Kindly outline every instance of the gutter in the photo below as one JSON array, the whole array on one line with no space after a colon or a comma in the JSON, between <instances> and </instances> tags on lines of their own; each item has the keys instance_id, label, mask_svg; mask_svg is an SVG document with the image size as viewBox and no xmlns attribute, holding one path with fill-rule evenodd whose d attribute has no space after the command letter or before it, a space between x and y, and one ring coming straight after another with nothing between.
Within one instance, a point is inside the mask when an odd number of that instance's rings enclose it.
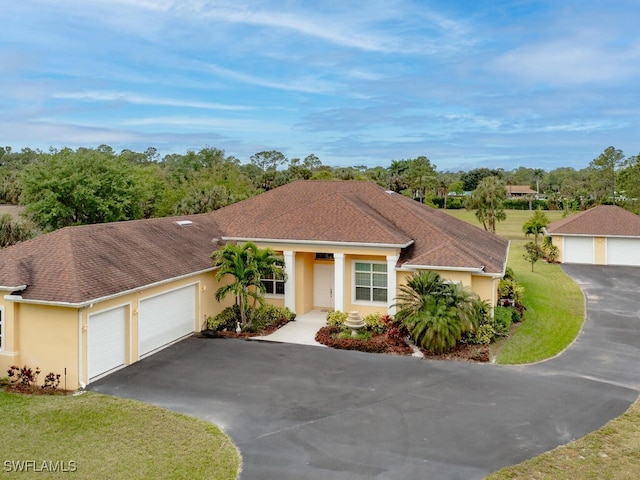
<instances>
[{"instance_id":1,"label":"gutter","mask_svg":"<svg viewBox=\"0 0 640 480\"><path fill-rule=\"evenodd\" d=\"M204 273L210 272L218 269L218 267L212 267L207 269L202 270L164 280L123 291L117 293L80 302L72 302L52 301L32 299L25 299L20 295L5 295L3 299L19 303L41 305L53 306L71 308L91 308L93 304L122 296L128 294L133 293L187 278Z\"/></svg>"}]
</instances>

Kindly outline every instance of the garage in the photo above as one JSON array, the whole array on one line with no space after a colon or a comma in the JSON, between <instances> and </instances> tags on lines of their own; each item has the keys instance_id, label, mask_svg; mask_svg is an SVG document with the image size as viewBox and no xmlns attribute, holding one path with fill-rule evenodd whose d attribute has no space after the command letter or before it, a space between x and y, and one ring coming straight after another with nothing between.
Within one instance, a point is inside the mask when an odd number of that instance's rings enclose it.
<instances>
[{"instance_id":1,"label":"garage","mask_svg":"<svg viewBox=\"0 0 640 480\"><path fill-rule=\"evenodd\" d=\"M193 333L196 326L196 300L197 294L196 285L194 284L140 300L138 320L139 356L141 357L149 354L180 339Z\"/></svg>"},{"instance_id":2,"label":"garage","mask_svg":"<svg viewBox=\"0 0 640 480\"><path fill-rule=\"evenodd\" d=\"M612 265L621 265L640 266L640 239L636 238L607 238L607 264Z\"/></svg>"},{"instance_id":3,"label":"garage","mask_svg":"<svg viewBox=\"0 0 640 480\"><path fill-rule=\"evenodd\" d=\"M564 263L573 263L592 264L594 261L594 254L593 237L580 237L566 236L564 239Z\"/></svg>"},{"instance_id":4,"label":"garage","mask_svg":"<svg viewBox=\"0 0 640 480\"><path fill-rule=\"evenodd\" d=\"M110 372L125 365L127 349L126 333L127 317L127 306L122 306L88 316L87 354L88 364L87 366L89 381L93 380L97 377Z\"/></svg>"}]
</instances>

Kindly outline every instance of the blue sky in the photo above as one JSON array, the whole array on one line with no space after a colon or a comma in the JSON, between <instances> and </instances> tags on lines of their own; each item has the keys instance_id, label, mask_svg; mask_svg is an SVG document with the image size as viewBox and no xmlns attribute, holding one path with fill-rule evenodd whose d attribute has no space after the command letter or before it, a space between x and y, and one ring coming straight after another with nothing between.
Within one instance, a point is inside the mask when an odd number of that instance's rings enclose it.
<instances>
[{"instance_id":1,"label":"blue sky","mask_svg":"<svg viewBox=\"0 0 640 480\"><path fill-rule=\"evenodd\" d=\"M161 155L214 146L246 162L253 153L276 148L291 158L315 154L327 165L389 166L391 160L426 156L442 171L483 167L511 169L520 166L549 169L564 166L583 168L611 144L629 156L640 153L640 1L508 0L489 1L459 0L223 1L191 0L26 0L3 2L0 35L0 143L16 149L110 145L116 150L156 147Z\"/></svg>"}]
</instances>

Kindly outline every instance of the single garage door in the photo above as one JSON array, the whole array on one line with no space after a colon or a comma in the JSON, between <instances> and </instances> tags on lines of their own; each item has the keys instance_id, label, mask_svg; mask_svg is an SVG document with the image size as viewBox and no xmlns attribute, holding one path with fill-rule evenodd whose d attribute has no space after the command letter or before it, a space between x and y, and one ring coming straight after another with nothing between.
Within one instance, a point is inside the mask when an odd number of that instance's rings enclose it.
<instances>
[{"instance_id":1,"label":"single garage door","mask_svg":"<svg viewBox=\"0 0 640 480\"><path fill-rule=\"evenodd\" d=\"M143 356L194 332L196 316L196 284L141 300L139 306L138 326L139 330L139 355Z\"/></svg>"},{"instance_id":2,"label":"single garage door","mask_svg":"<svg viewBox=\"0 0 640 480\"><path fill-rule=\"evenodd\" d=\"M124 306L89 315L88 320L87 347L88 371L89 381L95 378L125 365L126 359L126 320L127 308Z\"/></svg>"},{"instance_id":3,"label":"single garage door","mask_svg":"<svg viewBox=\"0 0 640 480\"><path fill-rule=\"evenodd\" d=\"M563 255L563 259L564 263L594 264L594 256L593 237L573 237L567 236L564 238Z\"/></svg>"},{"instance_id":4,"label":"single garage door","mask_svg":"<svg viewBox=\"0 0 640 480\"><path fill-rule=\"evenodd\" d=\"M640 239L636 238L607 238L607 264L612 265L619 265L640 266Z\"/></svg>"}]
</instances>

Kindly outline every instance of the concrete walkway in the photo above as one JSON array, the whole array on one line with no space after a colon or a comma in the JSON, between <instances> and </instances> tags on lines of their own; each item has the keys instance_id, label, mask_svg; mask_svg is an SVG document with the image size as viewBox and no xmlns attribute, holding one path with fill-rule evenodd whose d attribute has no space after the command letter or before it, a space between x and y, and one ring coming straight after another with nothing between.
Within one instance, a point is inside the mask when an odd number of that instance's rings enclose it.
<instances>
[{"instance_id":1,"label":"concrete walkway","mask_svg":"<svg viewBox=\"0 0 640 480\"><path fill-rule=\"evenodd\" d=\"M269 335L263 336L251 337L251 340L267 341L305 345L324 346L315 340L315 336L317 332L321 327L326 326L326 313L318 310L314 310L305 314L296 317L295 321L291 322Z\"/></svg>"}]
</instances>

